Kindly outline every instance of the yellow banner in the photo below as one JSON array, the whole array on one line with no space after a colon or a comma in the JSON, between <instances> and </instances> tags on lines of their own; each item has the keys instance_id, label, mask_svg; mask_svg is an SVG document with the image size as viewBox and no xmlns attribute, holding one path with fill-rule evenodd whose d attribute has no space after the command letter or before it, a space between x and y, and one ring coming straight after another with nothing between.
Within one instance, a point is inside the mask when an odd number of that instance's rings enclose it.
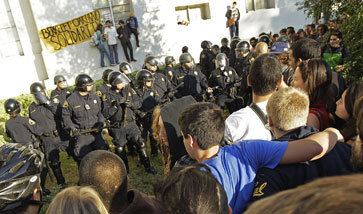
<instances>
[{"instance_id":1,"label":"yellow banner","mask_svg":"<svg viewBox=\"0 0 363 214\"><path fill-rule=\"evenodd\" d=\"M40 37L42 40L48 51L52 53L60 50L68 46L74 45L85 41L89 40L96 30L98 24L102 23L101 22L100 10L96 10L92 12L77 18L70 21L43 29L38 32Z\"/></svg>"}]
</instances>

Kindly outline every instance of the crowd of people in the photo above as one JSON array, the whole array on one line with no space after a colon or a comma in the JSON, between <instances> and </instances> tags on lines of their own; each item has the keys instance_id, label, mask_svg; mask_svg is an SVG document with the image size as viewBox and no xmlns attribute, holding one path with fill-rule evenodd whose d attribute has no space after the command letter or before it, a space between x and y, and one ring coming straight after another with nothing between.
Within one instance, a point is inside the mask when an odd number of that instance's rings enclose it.
<instances>
[{"instance_id":1,"label":"crowd of people","mask_svg":"<svg viewBox=\"0 0 363 214\"><path fill-rule=\"evenodd\" d=\"M42 83L33 83L29 89L35 100L29 107L29 117L20 116L21 105L16 99L8 99L3 106L11 118L6 122L6 132L13 142L0 147L0 213L38 213L42 204L42 195L50 192L44 187L49 165L63 190L54 197L46 213L50 214L81 213L99 214L118 213L285 213L360 213L363 207L363 82L356 82L347 86L340 72L349 53L342 40L342 35L335 28L319 25L317 31L312 23L296 33L293 27L282 29L280 35L262 34L245 42L234 36L230 42L225 37L221 41L221 47L208 41L201 41L200 63L196 65L187 47L183 47L178 66L173 56L165 57L165 69L160 70L157 59L150 55L145 58L143 67L133 79L133 67L127 62L120 63L118 71L107 69L102 74L103 84L95 88L93 79L88 74L79 74L75 81L75 91L68 90L66 79L60 75L54 77L55 88L49 97ZM144 194L135 189L129 189L129 172L128 155L138 155L140 165L144 166L146 173L157 174L151 163L149 156L156 157L161 153L165 178L154 186L154 196ZM80 186L68 187L60 166L59 151L66 151L78 164ZM103 135L105 129L112 138L113 153ZM145 149L150 141L151 154Z\"/></svg>"}]
</instances>

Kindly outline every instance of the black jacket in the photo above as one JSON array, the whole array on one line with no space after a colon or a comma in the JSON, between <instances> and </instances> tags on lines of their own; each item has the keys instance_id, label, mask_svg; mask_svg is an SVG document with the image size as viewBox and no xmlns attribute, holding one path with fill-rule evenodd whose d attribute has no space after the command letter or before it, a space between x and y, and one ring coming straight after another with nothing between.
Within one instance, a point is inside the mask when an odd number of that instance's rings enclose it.
<instances>
[{"instance_id":1,"label":"black jacket","mask_svg":"<svg viewBox=\"0 0 363 214\"><path fill-rule=\"evenodd\" d=\"M267 197L284 190L294 188L298 186L309 182L315 179L328 176L342 175L351 173L353 171L350 160L351 158L351 146L345 143L338 142L332 150L323 157L317 160L295 164L283 165L279 165L274 169L263 168L258 171L255 181L255 190L251 199L253 201L255 201ZM291 141L305 138L319 131L313 127L305 126L290 132L275 140L278 141Z\"/></svg>"},{"instance_id":2,"label":"black jacket","mask_svg":"<svg viewBox=\"0 0 363 214\"><path fill-rule=\"evenodd\" d=\"M125 43L130 42L130 38L131 32L128 26L124 26L123 28L121 27L117 28L118 39L119 38L121 42L121 43Z\"/></svg>"},{"instance_id":3,"label":"black jacket","mask_svg":"<svg viewBox=\"0 0 363 214\"><path fill-rule=\"evenodd\" d=\"M12 139L14 143L28 143L33 142L32 136L39 136L43 134L43 132L36 122L27 117L23 117L19 115L14 118L9 119L5 124L6 132L7 136L11 138Z\"/></svg>"},{"instance_id":4,"label":"black jacket","mask_svg":"<svg viewBox=\"0 0 363 214\"><path fill-rule=\"evenodd\" d=\"M175 71L175 76L177 84L178 85L182 82L184 82L184 86L180 88L177 92L175 96L179 98L190 95L199 100L201 95L202 95L204 90L208 89L208 84L206 76L198 69L198 68L194 67L187 71L186 71L181 68L177 69L176 73Z\"/></svg>"}]
</instances>

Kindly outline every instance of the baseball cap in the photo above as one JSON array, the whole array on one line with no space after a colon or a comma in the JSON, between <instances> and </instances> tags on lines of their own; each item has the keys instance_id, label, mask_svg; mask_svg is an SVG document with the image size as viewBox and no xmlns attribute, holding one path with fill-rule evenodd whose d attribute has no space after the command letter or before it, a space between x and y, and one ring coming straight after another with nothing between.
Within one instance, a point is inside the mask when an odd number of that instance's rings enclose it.
<instances>
[{"instance_id":1,"label":"baseball cap","mask_svg":"<svg viewBox=\"0 0 363 214\"><path fill-rule=\"evenodd\" d=\"M287 43L281 42L277 42L273 44L271 48L269 53L272 54L280 54L289 50L289 47Z\"/></svg>"}]
</instances>

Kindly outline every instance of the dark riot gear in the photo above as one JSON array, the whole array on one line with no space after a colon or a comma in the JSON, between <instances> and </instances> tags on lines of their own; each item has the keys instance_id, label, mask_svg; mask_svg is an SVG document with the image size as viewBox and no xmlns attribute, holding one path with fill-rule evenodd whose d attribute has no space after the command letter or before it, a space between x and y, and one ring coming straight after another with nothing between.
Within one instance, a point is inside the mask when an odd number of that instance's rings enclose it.
<instances>
[{"instance_id":1,"label":"dark riot gear","mask_svg":"<svg viewBox=\"0 0 363 214\"><path fill-rule=\"evenodd\" d=\"M60 82L66 81L66 80L63 75L56 75L54 78L54 85L56 85Z\"/></svg>"},{"instance_id":2,"label":"dark riot gear","mask_svg":"<svg viewBox=\"0 0 363 214\"><path fill-rule=\"evenodd\" d=\"M146 82L153 81L154 81L154 77L152 75L150 71L144 69L140 71L139 71L136 76L137 81L140 87L141 86L145 86Z\"/></svg>"},{"instance_id":3,"label":"dark riot gear","mask_svg":"<svg viewBox=\"0 0 363 214\"><path fill-rule=\"evenodd\" d=\"M165 64L168 65L173 64L171 63L175 62L175 60L173 56L167 56L165 59Z\"/></svg>"},{"instance_id":4,"label":"dark riot gear","mask_svg":"<svg viewBox=\"0 0 363 214\"><path fill-rule=\"evenodd\" d=\"M182 49L182 53L187 53L188 51L188 47L187 46L183 46Z\"/></svg>"},{"instance_id":5,"label":"dark riot gear","mask_svg":"<svg viewBox=\"0 0 363 214\"><path fill-rule=\"evenodd\" d=\"M222 44L226 43L227 45L229 41L227 38L222 38L221 43Z\"/></svg>"},{"instance_id":6,"label":"dark riot gear","mask_svg":"<svg viewBox=\"0 0 363 214\"><path fill-rule=\"evenodd\" d=\"M269 36L267 35L263 35L259 37L258 42L265 42L268 46L269 48L271 46L271 42Z\"/></svg>"},{"instance_id":7,"label":"dark riot gear","mask_svg":"<svg viewBox=\"0 0 363 214\"><path fill-rule=\"evenodd\" d=\"M229 60L227 56L225 56L227 55L223 53L219 53L216 57L216 61L215 62L216 68L227 67L229 66Z\"/></svg>"},{"instance_id":8,"label":"dark riot gear","mask_svg":"<svg viewBox=\"0 0 363 214\"><path fill-rule=\"evenodd\" d=\"M144 67L145 65L148 70L149 68L149 67L153 66L157 66L158 63L155 57L153 56L149 56L145 58L144 63Z\"/></svg>"},{"instance_id":9,"label":"dark riot gear","mask_svg":"<svg viewBox=\"0 0 363 214\"><path fill-rule=\"evenodd\" d=\"M211 49L214 55L216 55L220 53L220 49L218 45L213 45Z\"/></svg>"},{"instance_id":10,"label":"dark riot gear","mask_svg":"<svg viewBox=\"0 0 363 214\"><path fill-rule=\"evenodd\" d=\"M238 43L235 50L236 56L236 58L240 58L244 57L241 55L247 53L250 51L250 44L246 41L242 41Z\"/></svg>"},{"instance_id":11,"label":"dark riot gear","mask_svg":"<svg viewBox=\"0 0 363 214\"><path fill-rule=\"evenodd\" d=\"M240 41L240 39L235 39L231 41L230 45L231 51L234 51L237 45Z\"/></svg>"},{"instance_id":12,"label":"dark riot gear","mask_svg":"<svg viewBox=\"0 0 363 214\"><path fill-rule=\"evenodd\" d=\"M108 77L111 72L113 72L113 70L111 69L106 69L103 73L102 78L105 84L106 83L110 83L108 81Z\"/></svg>"},{"instance_id":13,"label":"dark riot gear","mask_svg":"<svg viewBox=\"0 0 363 214\"><path fill-rule=\"evenodd\" d=\"M122 62L119 66L119 71L128 75L129 74L133 73L134 72L133 68L131 64L127 62Z\"/></svg>"},{"instance_id":14,"label":"dark riot gear","mask_svg":"<svg viewBox=\"0 0 363 214\"><path fill-rule=\"evenodd\" d=\"M30 87L30 92L33 96L37 104L44 104L49 102L49 100L47 96L47 93L45 89L41 83L35 82Z\"/></svg>"},{"instance_id":15,"label":"dark riot gear","mask_svg":"<svg viewBox=\"0 0 363 214\"><path fill-rule=\"evenodd\" d=\"M82 92L86 92L87 90L87 86L95 84L94 83L93 79L88 75L86 74L80 74L76 77L75 82L76 90L78 90Z\"/></svg>"},{"instance_id":16,"label":"dark riot gear","mask_svg":"<svg viewBox=\"0 0 363 214\"><path fill-rule=\"evenodd\" d=\"M21 105L20 102L14 99L10 99L6 100L4 104L4 108L6 112L6 113L11 114L16 114L16 115L20 113L21 109Z\"/></svg>"},{"instance_id":17,"label":"dark riot gear","mask_svg":"<svg viewBox=\"0 0 363 214\"><path fill-rule=\"evenodd\" d=\"M287 36L285 35L283 35L279 37L277 41L278 42L291 43L291 39Z\"/></svg>"},{"instance_id":18,"label":"dark riot gear","mask_svg":"<svg viewBox=\"0 0 363 214\"><path fill-rule=\"evenodd\" d=\"M209 41L205 40L201 42L201 48L204 49L210 49L211 47L211 45Z\"/></svg>"},{"instance_id":19,"label":"dark riot gear","mask_svg":"<svg viewBox=\"0 0 363 214\"><path fill-rule=\"evenodd\" d=\"M122 83L124 83L126 85L128 85L130 82L129 78L124 74L118 71L114 71L109 74L108 83L115 87L119 84Z\"/></svg>"},{"instance_id":20,"label":"dark riot gear","mask_svg":"<svg viewBox=\"0 0 363 214\"><path fill-rule=\"evenodd\" d=\"M188 53L184 53L179 57L179 61L181 64L189 62L193 62L193 60L192 56Z\"/></svg>"}]
</instances>

